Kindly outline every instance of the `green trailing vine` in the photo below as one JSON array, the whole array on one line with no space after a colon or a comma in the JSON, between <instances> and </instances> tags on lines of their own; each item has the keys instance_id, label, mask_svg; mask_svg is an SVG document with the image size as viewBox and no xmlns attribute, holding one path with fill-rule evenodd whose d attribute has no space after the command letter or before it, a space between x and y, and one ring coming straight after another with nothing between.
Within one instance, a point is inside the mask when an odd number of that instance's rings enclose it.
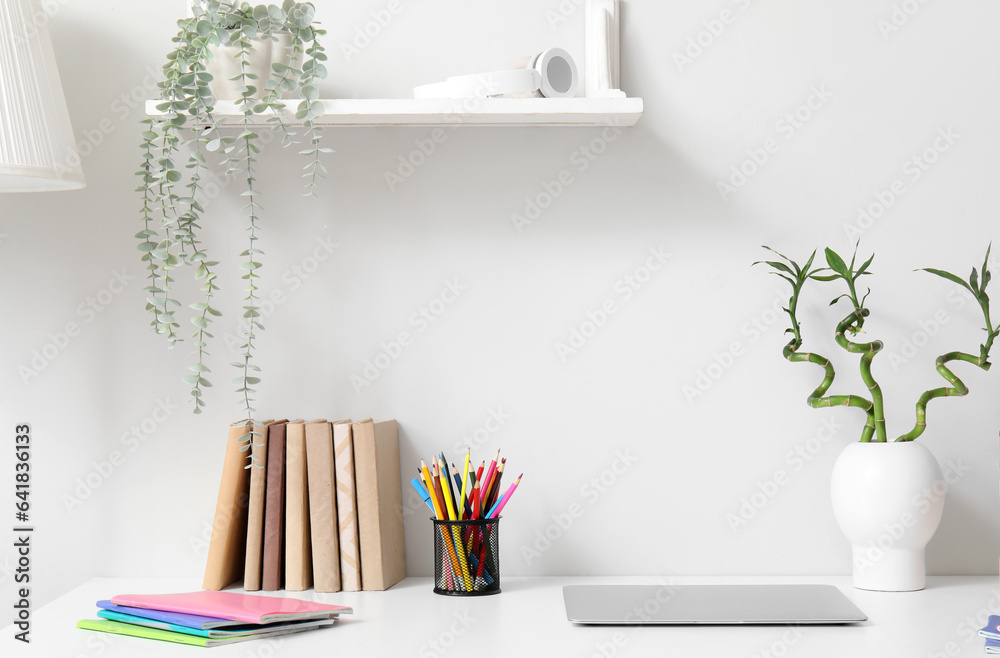
<instances>
[{"instance_id":1,"label":"green trailing vine","mask_svg":"<svg viewBox=\"0 0 1000 658\"><path fill-rule=\"evenodd\" d=\"M840 406L856 407L866 412L866 422L861 435L861 442L887 442L887 437L882 389L872 374L872 362L884 347L882 341L858 342L851 339L862 332L870 311L865 305L869 291L859 298L856 285L862 276L872 274L868 269L874 259L874 254L857 267L857 245L849 263L828 247L824 252L827 268L812 267L817 252L812 253L803 266L769 247L763 247L778 255L781 260L757 261L769 266L773 272L793 287L788 306L784 308L791 322L791 327L785 331L793 336L783 349L784 358L792 362L807 362L824 368L825 378L806 400L814 408ZM848 290L831 301L831 306L846 298L851 303L852 311L838 323L834 336L838 345L849 353L860 355L860 375L869 392L865 395L826 395L835 380L835 371L829 359L818 354L800 351L803 343L797 311L804 285L811 280L822 282L843 282ZM955 361L970 363L985 371L990 369L989 354L995 339L1000 333L1000 326L994 326L990 318L989 299L986 288L992 277L988 268L990 251L988 247L981 274L974 267L968 280L943 270L928 268L922 270L961 285L976 299L983 313L987 338L976 355L955 351L936 357L936 371L947 381L949 385L925 391L916 403L916 417L914 428L898 437L894 441L913 441L926 430L926 405L936 397L965 396L970 390L946 364Z\"/></svg>"},{"instance_id":2,"label":"green trailing vine","mask_svg":"<svg viewBox=\"0 0 1000 658\"><path fill-rule=\"evenodd\" d=\"M317 83L326 76L326 54L319 39L326 33L314 24L315 8L311 3L286 0L281 4L257 5L231 0L193 0L193 17L179 20L173 49L167 56L159 89L158 115L144 119L140 147L143 158L139 169L142 230L135 234L147 277L146 308L154 332L164 335L170 348L183 340L180 312L184 306L175 294L175 271L189 267L200 287L200 299L187 304L193 329L191 336L195 360L183 380L188 384L195 414L205 406L204 390L212 385L209 361L213 321L222 315L214 301L220 289L216 268L220 263L208 256L199 237L205 215L206 179L212 155L218 155L227 180L242 181L248 245L241 255L242 279L246 282L243 310L245 337L240 360L232 364L240 372L233 382L245 413L247 451L251 444L255 396L261 368L254 361L258 332L262 330L259 290L263 251L258 246L262 216L256 179L257 156L261 153L260 134L253 129L263 114L270 129L280 134L283 147L296 141L286 119L290 115L282 94L300 98L293 115L304 128L305 190L312 195L326 171L320 156L332 150L320 146L322 129L314 120L323 114ZM241 73L232 80L238 85L235 104L240 115L238 125L228 126L224 117L218 116L207 63L222 46L236 46ZM256 44L268 40L277 41L280 34L290 43L284 61L274 61L270 78L264 83L250 69L250 58Z\"/></svg>"}]
</instances>

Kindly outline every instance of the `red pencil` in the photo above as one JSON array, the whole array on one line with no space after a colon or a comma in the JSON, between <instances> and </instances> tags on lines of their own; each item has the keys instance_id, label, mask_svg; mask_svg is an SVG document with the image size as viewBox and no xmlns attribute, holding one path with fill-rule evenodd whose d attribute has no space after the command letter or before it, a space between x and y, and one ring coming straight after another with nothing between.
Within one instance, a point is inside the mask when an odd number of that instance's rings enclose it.
<instances>
[{"instance_id":1,"label":"red pencil","mask_svg":"<svg viewBox=\"0 0 1000 658\"><path fill-rule=\"evenodd\" d=\"M491 484L489 494L487 498L487 504L483 506L487 512L491 509L493 505L499 496L501 481L505 466L506 458L503 458L497 468Z\"/></svg>"},{"instance_id":2,"label":"red pencil","mask_svg":"<svg viewBox=\"0 0 1000 658\"><path fill-rule=\"evenodd\" d=\"M483 461L477 471L475 475L475 481L482 483L482 477L485 465L485 461Z\"/></svg>"},{"instance_id":3,"label":"red pencil","mask_svg":"<svg viewBox=\"0 0 1000 658\"><path fill-rule=\"evenodd\" d=\"M434 481L434 486L435 494L441 507L443 518L442 520L448 520L447 508L445 505L445 501L442 490L439 473L435 464L433 476L431 477Z\"/></svg>"},{"instance_id":4,"label":"red pencil","mask_svg":"<svg viewBox=\"0 0 1000 658\"><path fill-rule=\"evenodd\" d=\"M473 504L472 519L479 519L481 514L481 491L479 482L478 481L474 484L472 498Z\"/></svg>"},{"instance_id":5,"label":"red pencil","mask_svg":"<svg viewBox=\"0 0 1000 658\"><path fill-rule=\"evenodd\" d=\"M472 485L472 519L475 520L479 518L482 513L482 491L479 487L479 481ZM478 528L470 527L469 530L475 530L472 534L472 550L471 554L474 555L479 552L479 542L482 534Z\"/></svg>"}]
</instances>

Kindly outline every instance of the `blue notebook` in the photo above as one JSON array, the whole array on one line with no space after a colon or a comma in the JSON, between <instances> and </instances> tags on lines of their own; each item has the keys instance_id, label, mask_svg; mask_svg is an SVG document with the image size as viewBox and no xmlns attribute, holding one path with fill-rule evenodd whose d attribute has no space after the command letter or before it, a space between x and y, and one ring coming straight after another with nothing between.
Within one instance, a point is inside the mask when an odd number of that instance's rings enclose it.
<instances>
[{"instance_id":1,"label":"blue notebook","mask_svg":"<svg viewBox=\"0 0 1000 658\"><path fill-rule=\"evenodd\" d=\"M223 629L201 629L154 619L108 610L99 610L97 616L105 619L140 626L212 639L221 639L243 637L280 632L296 632L315 629L333 624L337 620L333 619L277 623L264 625L245 625Z\"/></svg>"},{"instance_id":2,"label":"blue notebook","mask_svg":"<svg viewBox=\"0 0 1000 658\"><path fill-rule=\"evenodd\" d=\"M1000 616L996 615L990 615L987 622L986 626L978 631L979 635L987 639L1000 640L1000 620Z\"/></svg>"},{"instance_id":3,"label":"blue notebook","mask_svg":"<svg viewBox=\"0 0 1000 658\"><path fill-rule=\"evenodd\" d=\"M97 606L103 609L135 616L203 630L223 627L242 626L248 626L245 622L234 621L223 619L171 612L117 605L108 600L97 601Z\"/></svg>"}]
</instances>

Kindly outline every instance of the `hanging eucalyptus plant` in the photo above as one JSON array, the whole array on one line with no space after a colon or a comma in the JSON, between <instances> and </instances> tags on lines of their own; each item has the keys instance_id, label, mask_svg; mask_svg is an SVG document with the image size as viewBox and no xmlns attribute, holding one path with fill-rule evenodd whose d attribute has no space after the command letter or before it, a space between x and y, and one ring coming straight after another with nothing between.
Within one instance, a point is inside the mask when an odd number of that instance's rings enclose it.
<instances>
[{"instance_id":1,"label":"hanging eucalyptus plant","mask_svg":"<svg viewBox=\"0 0 1000 658\"><path fill-rule=\"evenodd\" d=\"M143 229L136 234L148 278L146 306L153 330L165 336L170 347L181 341L181 302L175 296L175 271L189 266L200 287L201 299L187 305L192 311L194 360L184 381L189 384L195 414L204 407L203 389L212 386L206 361L213 319L221 315L213 300L219 289L216 260L211 259L202 246L200 235L209 159L217 153L227 179L242 182L248 245L240 255L245 285L244 309L245 337L240 360L232 364L240 373L233 381L246 417L247 440L253 423L255 386L259 381L259 367L254 362L257 334L262 328L258 289L263 252L257 245L262 210L256 183L260 136L254 127L263 113L271 129L281 134L283 146L295 139L281 95L301 98L293 115L304 131L306 192L312 194L326 170L319 157L330 149L320 147L321 127L314 122L323 112L316 82L326 76L324 49L318 39L326 32L314 25L314 5L286 0L279 6L215 0L194 0L192 17L178 20L179 31L163 68L164 80L159 85L158 115L145 119L141 136L142 164L139 170ZM218 115L207 63L224 45L235 49L239 73L234 77L238 118L227 124L226 117ZM258 44L277 41L280 35L289 44L281 61L274 61L269 79L263 82L251 69L251 57Z\"/></svg>"},{"instance_id":2,"label":"hanging eucalyptus plant","mask_svg":"<svg viewBox=\"0 0 1000 658\"><path fill-rule=\"evenodd\" d=\"M865 303L869 291L859 299L857 285L861 276L872 274L869 270L874 254L857 267L857 246L849 264L832 249L825 249L826 268L812 266L817 252L812 253L803 266L769 247L763 247L780 256L781 261L757 261L771 266L772 272L791 284L792 292L786 310L792 326L785 331L793 337L783 349L783 357L792 362L809 362L824 368L825 376L820 385L807 397L807 403L814 408L845 406L861 409L866 415L866 422L860 438L860 442L887 442L882 390L872 373L872 362L884 347L882 341L856 342L850 339L861 332L870 312ZM803 287L810 280L825 282L842 282L848 290L830 301L831 306L843 299L850 301L852 311L837 325L834 339L848 353L860 355L860 374L868 390L867 394L827 395L836 375L830 359L812 352L800 352L803 342L797 311ZM894 441L913 441L926 430L926 407L931 400L942 397L967 395L970 389L948 366L949 362L960 361L974 365L985 371L990 370L989 354L995 339L1000 335L1000 325L994 326L991 320L987 288L992 276L988 268L990 251L988 247L981 273L974 267L967 281L949 272L932 268L921 269L964 287L977 302L984 316L987 337L976 355L954 350L936 358L935 366L937 371L949 385L925 391L916 402L914 427Z\"/></svg>"}]
</instances>

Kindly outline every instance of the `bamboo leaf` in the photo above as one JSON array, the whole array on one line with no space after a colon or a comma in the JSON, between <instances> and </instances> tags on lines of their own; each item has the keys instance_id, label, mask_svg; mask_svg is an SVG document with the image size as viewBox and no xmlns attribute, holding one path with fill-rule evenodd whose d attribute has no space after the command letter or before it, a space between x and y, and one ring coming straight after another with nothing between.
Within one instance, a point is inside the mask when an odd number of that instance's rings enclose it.
<instances>
[{"instance_id":1,"label":"bamboo leaf","mask_svg":"<svg viewBox=\"0 0 1000 658\"><path fill-rule=\"evenodd\" d=\"M967 282L960 277L949 272L933 268L920 268L920 270L925 271L958 284L971 292L975 295L976 291L971 288L968 282Z\"/></svg>"},{"instance_id":2,"label":"bamboo leaf","mask_svg":"<svg viewBox=\"0 0 1000 658\"><path fill-rule=\"evenodd\" d=\"M825 257L829 266L832 270L846 279L851 278L846 264L840 256L830 248L825 248Z\"/></svg>"},{"instance_id":3,"label":"bamboo leaf","mask_svg":"<svg viewBox=\"0 0 1000 658\"><path fill-rule=\"evenodd\" d=\"M790 275L795 276L795 272L790 268L786 265L780 262L776 261L765 261L765 263L769 265L773 268L780 271L788 273Z\"/></svg>"},{"instance_id":4,"label":"bamboo leaf","mask_svg":"<svg viewBox=\"0 0 1000 658\"><path fill-rule=\"evenodd\" d=\"M979 276L977 270L973 267L969 280L971 286L973 290L978 297L979 291Z\"/></svg>"},{"instance_id":5,"label":"bamboo leaf","mask_svg":"<svg viewBox=\"0 0 1000 658\"><path fill-rule=\"evenodd\" d=\"M802 268L802 272L804 272L808 275L811 266L814 260L816 254L816 250L814 250Z\"/></svg>"},{"instance_id":6,"label":"bamboo leaf","mask_svg":"<svg viewBox=\"0 0 1000 658\"><path fill-rule=\"evenodd\" d=\"M992 278L989 269L989 260L992 244L990 243L988 247L982 268L983 278L982 284L980 288L980 292L984 291L990 279Z\"/></svg>"},{"instance_id":7,"label":"bamboo leaf","mask_svg":"<svg viewBox=\"0 0 1000 658\"><path fill-rule=\"evenodd\" d=\"M857 272L854 278L855 280L864 274L871 274L867 270L868 266L873 262L874 256L874 252L871 257L863 264Z\"/></svg>"}]
</instances>

